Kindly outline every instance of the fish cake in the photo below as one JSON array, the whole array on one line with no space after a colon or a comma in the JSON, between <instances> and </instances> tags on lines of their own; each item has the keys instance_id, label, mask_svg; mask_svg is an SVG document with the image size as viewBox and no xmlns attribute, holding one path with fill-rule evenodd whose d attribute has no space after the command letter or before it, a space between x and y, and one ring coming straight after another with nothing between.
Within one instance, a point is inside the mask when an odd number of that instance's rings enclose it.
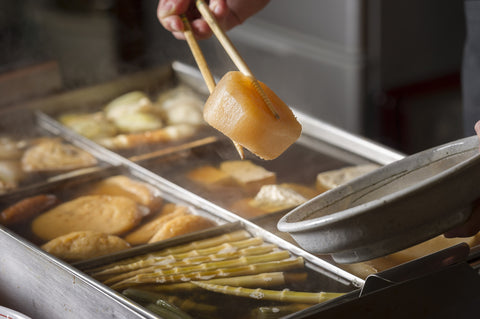
<instances>
[{"instance_id":1,"label":"fish cake","mask_svg":"<svg viewBox=\"0 0 480 319\"><path fill-rule=\"evenodd\" d=\"M188 214L188 207L184 206L180 206L173 204L167 204L158 215L153 218L130 233L126 237L125 235L125 240L131 244L136 245L148 243L151 238L169 221L179 216L182 216Z\"/></svg>"},{"instance_id":2,"label":"fish cake","mask_svg":"<svg viewBox=\"0 0 480 319\"><path fill-rule=\"evenodd\" d=\"M191 214L179 216L165 223L149 241L151 243L163 240L205 229L215 226L216 224L211 220L202 216Z\"/></svg>"},{"instance_id":3,"label":"fish cake","mask_svg":"<svg viewBox=\"0 0 480 319\"><path fill-rule=\"evenodd\" d=\"M51 240L57 237L76 231L94 231L116 235L123 234L138 225L142 218L142 213L136 202L129 198L121 196L97 195L90 195L86 196L82 196L59 205L48 211L38 216L33 220L31 228L35 235L44 240Z\"/></svg>"},{"instance_id":4,"label":"fish cake","mask_svg":"<svg viewBox=\"0 0 480 319\"><path fill-rule=\"evenodd\" d=\"M134 180L126 176L120 175L109 177L95 184L88 192L90 194L120 196L124 196L130 198L136 202L147 207L153 212L161 207L163 200L159 190L148 184L140 181Z\"/></svg>"},{"instance_id":5,"label":"fish cake","mask_svg":"<svg viewBox=\"0 0 480 319\"><path fill-rule=\"evenodd\" d=\"M26 150L21 159L22 169L26 172L45 172L71 170L80 168L89 167L97 164L97 161L95 157L89 153L73 145L64 143L60 139L43 138L37 143Z\"/></svg>"},{"instance_id":6,"label":"fish cake","mask_svg":"<svg viewBox=\"0 0 480 319\"><path fill-rule=\"evenodd\" d=\"M100 232L90 231L79 231L77 232L72 232L58 237L41 246L42 249L55 256L63 260L73 262L88 259L113 253L129 248L130 246L127 242L118 236L105 234Z\"/></svg>"}]
</instances>

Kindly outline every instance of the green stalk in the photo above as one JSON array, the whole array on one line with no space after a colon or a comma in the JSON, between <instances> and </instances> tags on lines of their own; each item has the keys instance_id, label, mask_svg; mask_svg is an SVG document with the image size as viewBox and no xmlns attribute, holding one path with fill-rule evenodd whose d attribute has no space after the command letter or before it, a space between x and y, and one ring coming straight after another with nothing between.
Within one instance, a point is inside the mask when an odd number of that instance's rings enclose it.
<instances>
[{"instance_id":1,"label":"green stalk","mask_svg":"<svg viewBox=\"0 0 480 319\"><path fill-rule=\"evenodd\" d=\"M243 230L239 230L233 232L224 234L217 236L201 240L195 241L189 243L168 248L152 253L146 255L138 256L131 258L124 259L120 261L88 270L85 272L92 274L97 273L108 268L111 268L116 266L128 264L140 261L143 259L182 253L194 250L199 249L216 246L226 243L231 242L242 240L247 238L251 238L251 236L247 231Z\"/></svg>"},{"instance_id":2,"label":"green stalk","mask_svg":"<svg viewBox=\"0 0 480 319\"><path fill-rule=\"evenodd\" d=\"M284 285L286 282L286 274L282 272L271 272L269 273L264 273L253 275L223 278L219 278L203 281L204 282L213 284L235 286L263 288L268 287ZM187 282L188 283L183 283L163 285L142 286L143 289L147 289L151 291L169 292L185 290L188 291L199 287L193 283Z\"/></svg>"},{"instance_id":3,"label":"green stalk","mask_svg":"<svg viewBox=\"0 0 480 319\"><path fill-rule=\"evenodd\" d=\"M275 261L287 259L291 256L288 251L279 251L271 253L252 256L244 256L234 259L194 265L190 265L185 267L179 267L162 270L157 270L150 273L139 274L128 278L120 282L138 281L149 280L149 278L157 278L161 276L167 277L166 276L199 272L204 271L202 272L218 269L225 269L271 261Z\"/></svg>"},{"instance_id":4,"label":"green stalk","mask_svg":"<svg viewBox=\"0 0 480 319\"><path fill-rule=\"evenodd\" d=\"M109 285L142 273L158 273L164 270L181 267L185 267L190 265L203 264L209 262L233 259L243 256L247 256L263 254L273 251L277 246L270 244L266 244L261 246L256 246L228 252L203 256L199 256L182 259L177 257L178 255L171 256L174 262L161 265L146 267L135 270L110 277L102 282Z\"/></svg>"},{"instance_id":5,"label":"green stalk","mask_svg":"<svg viewBox=\"0 0 480 319\"><path fill-rule=\"evenodd\" d=\"M182 309L191 313L195 313L196 315L199 313L208 314L212 314L217 312L218 311L218 307L210 304L200 303L193 301L189 299L184 299L174 296L173 296L168 299L168 301L177 305Z\"/></svg>"},{"instance_id":6,"label":"green stalk","mask_svg":"<svg viewBox=\"0 0 480 319\"><path fill-rule=\"evenodd\" d=\"M179 319L188 319L191 317L180 309L184 309L187 311L199 311L207 313L211 313L217 310L216 306L205 304L200 304L189 300L185 300L174 296L167 296L147 290L135 288L129 288L122 291L123 295L141 304L155 305L158 307L153 307L155 311L154 312L160 315L167 315L176 318L171 316L177 315Z\"/></svg>"},{"instance_id":7,"label":"green stalk","mask_svg":"<svg viewBox=\"0 0 480 319\"><path fill-rule=\"evenodd\" d=\"M298 257L277 261L273 261L237 267L227 268L221 268L213 270L170 275L169 276L155 275L146 277L141 275L122 281L111 286L111 288L117 290L144 284L150 284L152 283L163 284L185 282L195 280L207 280L217 278L232 277L236 276L257 274L265 272L280 271L284 271L294 269L303 268L304 262L303 257Z\"/></svg>"},{"instance_id":8,"label":"green stalk","mask_svg":"<svg viewBox=\"0 0 480 319\"><path fill-rule=\"evenodd\" d=\"M281 318L285 316L307 308L312 306L310 304L291 304L287 305L268 307L263 306L257 308L252 311L251 316L252 318L261 319L274 319Z\"/></svg>"},{"instance_id":9,"label":"green stalk","mask_svg":"<svg viewBox=\"0 0 480 319\"><path fill-rule=\"evenodd\" d=\"M343 295L344 293L321 292L317 293L292 291L285 289L280 291L261 289L262 288L254 289L240 287L236 287L212 284L199 281L191 282L207 290L224 294L251 298L259 300L267 300L287 302L296 303L315 304L323 302Z\"/></svg>"},{"instance_id":10,"label":"green stalk","mask_svg":"<svg viewBox=\"0 0 480 319\"><path fill-rule=\"evenodd\" d=\"M258 237L243 239L201 249L197 249L177 254L162 254L162 252L155 252L135 257L135 262L120 264L116 263L111 267L106 266L102 270L89 273L96 278L106 278L110 275L131 271L154 265L167 265L176 261L199 256L206 256L219 253L231 252L253 246L258 246L263 244L263 239Z\"/></svg>"},{"instance_id":11,"label":"green stalk","mask_svg":"<svg viewBox=\"0 0 480 319\"><path fill-rule=\"evenodd\" d=\"M186 313L183 313L185 312L180 313L172 311L164 307L160 304L160 305L156 303L157 304L148 304L144 307L146 308L157 315L164 319L191 319L193 318Z\"/></svg>"}]
</instances>

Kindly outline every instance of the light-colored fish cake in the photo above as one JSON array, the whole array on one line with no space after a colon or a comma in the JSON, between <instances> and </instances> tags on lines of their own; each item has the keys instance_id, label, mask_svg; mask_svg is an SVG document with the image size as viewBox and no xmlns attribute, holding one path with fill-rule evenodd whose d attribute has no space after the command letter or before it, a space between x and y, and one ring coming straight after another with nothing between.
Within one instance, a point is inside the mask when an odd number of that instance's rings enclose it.
<instances>
[{"instance_id":1,"label":"light-colored fish cake","mask_svg":"<svg viewBox=\"0 0 480 319\"><path fill-rule=\"evenodd\" d=\"M142 217L142 212L136 202L129 198L120 196L96 195L82 196L57 206L35 218L32 223L32 230L35 235L44 240L50 240L63 235L76 231L94 231L116 235L123 234L138 225Z\"/></svg>"},{"instance_id":2,"label":"light-colored fish cake","mask_svg":"<svg viewBox=\"0 0 480 319\"><path fill-rule=\"evenodd\" d=\"M83 260L105 255L123 250L129 248L130 246L126 241L119 237L114 235L110 235L93 231L79 231L77 232L72 232L54 239L41 246L42 249L59 258L70 262Z\"/></svg>"}]
</instances>

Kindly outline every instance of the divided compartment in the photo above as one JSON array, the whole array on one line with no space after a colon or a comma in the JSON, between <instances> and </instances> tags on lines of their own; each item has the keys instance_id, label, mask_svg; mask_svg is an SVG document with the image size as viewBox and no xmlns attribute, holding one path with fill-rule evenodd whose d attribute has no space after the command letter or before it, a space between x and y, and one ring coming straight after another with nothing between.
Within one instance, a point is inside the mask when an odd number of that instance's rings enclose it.
<instances>
[{"instance_id":1,"label":"divided compartment","mask_svg":"<svg viewBox=\"0 0 480 319\"><path fill-rule=\"evenodd\" d=\"M6 209L23 200L48 196L57 198L47 204L44 200L36 202L32 205L24 201L13 212L22 214L27 213L25 218L12 225L5 226L21 237L40 247L49 241L62 235L66 235L67 231L50 226L48 220L55 224L59 218L58 226L69 227L70 232L90 230L112 235L119 238L112 239L125 249L146 243L150 237L146 236L128 237L134 232L144 225L158 218L162 215L177 213L174 223L167 224L174 218L163 220L162 225L171 225L163 230L170 236L187 232L189 227L176 233L175 225L183 226L183 216L197 215L189 221L192 231L198 231L201 227L195 227L195 222L205 228L217 226L226 222L225 218L208 212L187 202L164 185L133 169L125 166L112 166L78 176L40 184L9 194L0 197L0 210L4 213ZM34 220L43 214L69 202L81 200L94 193L94 200L89 199L71 209L76 210L78 214L73 214L83 226L77 226L77 221L70 220L67 226L63 220L72 218L68 209L63 209L63 213L57 214L56 218L45 219L33 226ZM73 254L50 247L51 253L64 260L72 262L82 257L81 253ZM98 214L108 211L111 215L111 219L105 224L100 224L102 219L98 219L87 210L94 210L99 206ZM95 190L101 181L110 180L115 176L122 176L127 178L103 187L101 191ZM116 200L115 205L103 206L104 200L108 202L109 198L121 198L121 201ZM126 214L122 215L125 206L129 207L128 222L125 222ZM144 186L129 185L128 180L139 182ZM63 244L58 245L68 247L70 239L65 239ZM33 216L28 215L28 210L32 210ZM92 225L92 219L100 222ZM84 258L92 258L87 253ZM127 187L119 187L119 183ZM101 240L97 245L103 245ZM118 228L114 232L113 227ZM159 225L156 229L161 230ZM149 190L148 195L145 189Z\"/></svg>"},{"instance_id":2,"label":"divided compartment","mask_svg":"<svg viewBox=\"0 0 480 319\"><path fill-rule=\"evenodd\" d=\"M357 288L362 283L358 279L339 269L327 264L311 255L306 254L287 243L253 225L243 224L239 221L212 229L133 249L127 251L74 264L74 266L94 278L94 282L111 288L104 291L111 297L149 315L148 318L158 318L154 310L145 308L156 298L160 298L194 318L256 318L268 315L268 318L279 318L306 309L323 302L327 305L341 301L356 298L359 292ZM112 271L119 271L124 263L129 262L132 269L139 260L143 260L143 266L153 268L137 275L151 282L146 284L138 284L127 279L130 275L108 273ZM243 296L225 294L219 291L206 290L191 283L210 284L216 281L219 286L230 285L230 288L218 287L216 288L243 293ZM246 281L226 284L217 281L231 277L253 276L265 273L263 277L256 278L253 284ZM287 298L292 291L309 293L300 297L294 293L290 295L299 299L268 300L267 295L274 295L278 298ZM272 252L254 253L252 248L272 246L276 246ZM269 255L280 254L278 261L261 260ZM286 278L287 282L278 281L274 284L268 284L275 276ZM336 295L325 295L325 302L317 293L321 292L339 293ZM217 251L205 256L205 261L201 261L203 251ZM266 268L266 264L273 264L271 269ZM289 263L294 266L285 267L284 263ZM218 237L224 240L211 242ZM318 298L316 302L306 298ZM232 263L237 258L240 264ZM237 252L240 256L244 257L234 257ZM198 269L193 271L188 268Z\"/></svg>"},{"instance_id":3,"label":"divided compartment","mask_svg":"<svg viewBox=\"0 0 480 319\"><path fill-rule=\"evenodd\" d=\"M241 161L231 142L224 139L219 139L210 143L201 145L168 155L150 158L136 163L152 172L225 209L235 213L240 217L253 220L270 215L284 214L289 210L324 191L316 187L316 177L318 173L354 164L347 159L326 153L300 141L295 143L283 154L277 159L270 161L262 160L247 152L245 159L255 166L238 165L238 169L221 168L223 164ZM272 184L288 192L271 195L271 203L262 206L254 200L263 186ZM363 163L359 160L354 158L355 163ZM235 174L241 175L236 178ZM265 197L260 196L256 199Z\"/></svg>"},{"instance_id":4,"label":"divided compartment","mask_svg":"<svg viewBox=\"0 0 480 319\"><path fill-rule=\"evenodd\" d=\"M208 93L201 79L192 75L190 70L177 65L164 65L152 69L124 76L112 81L89 87L77 89L28 102L24 106L41 112L52 120L78 134L86 137L126 158L166 148L220 134L203 122L202 109ZM120 108L107 112L105 108L108 104L117 98L135 91L143 92L152 103L138 100L122 102ZM197 124L182 123L178 125L171 124L168 119L176 118L175 123L181 118L187 117L194 113L184 110L186 106L198 109L195 113L195 119L202 122ZM168 107L160 107L157 99L163 94L180 87L185 88L187 93L183 90L168 101ZM166 109L171 110L175 109L173 105L183 107L184 111L170 116ZM70 116L70 122L75 122L75 130L72 125L66 125L59 119L66 115ZM90 118L86 121L81 118L86 115ZM157 126L158 122L162 123L161 127ZM132 108L137 111L131 113Z\"/></svg>"},{"instance_id":5,"label":"divided compartment","mask_svg":"<svg viewBox=\"0 0 480 319\"><path fill-rule=\"evenodd\" d=\"M76 173L94 171L109 166L108 162L104 161L101 156L86 149L74 139L68 139L64 136L55 134L39 125L36 115L33 111L22 107L16 107L3 111L0 120L0 196L27 188L31 189L41 184L52 180L65 178Z\"/></svg>"},{"instance_id":6,"label":"divided compartment","mask_svg":"<svg viewBox=\"0 0 480 319\"><path fill-rule=\"evenodd\" d=\"M249 199L253 194L240 191L237 185L212 191L192 183L185 175L190 170L202 165L216 165L225 160L239 160L238 155L230 141L208 126L194 137L170 143L151 145L115 151L118 155L137 163L161 177L135 171L126 167L100 168L92 173L40 185L32 185L15 193L0 197L0 203L3 209L4 200L12 200L21 193L33 195L54 185L60 188L71 183L81 186L91 178L118 171L149 182L160 189L166 200L178 203L189 202L201 214L214 219L220 226L193 234L182 236L156 244L132 248L99 260L112 260L120 256L136 253L147 248L180 243L189 238L199 238L230 228L229 221L238 220L231 212L233 202ZM385 164L398 159L402 156L367 141L331 127L306 115L296 112L305 130L299 140L278 159L271 161L261 161L247 152L247 159L277 174L277 183L297 183L314 188L316 173L353 165L358 165L372 162ZM109 83L59 94L29 102L21 107L39 111L51 123L55 123L51 135L57 134L77 145L92 145L67 130L56 120L56 116L65 110L95 110L122 94L139 88L149 94L183 83L206 97L203 81L196 72L175 62L174 64L127 76ZM284 243L280 238L293 241L287 233L279 232L276 228L277 222L289 209L249 219L256 227L250 225L249 221L240 221L251 233L264 235L267 240L284 244L295 254L307 257L306 266L320 272L319 282L325 281L333 290L337 285L346 292L362 285L362 277L353 265L342 270L327 256L314 257L296 246ZM98 303L112 304L111 298L130 309L134 308L135 314L143 318L158 318L150 312L140 307L95 281L75 272L73 267L76 288L87 286L85 294L91 294L91 286L111 297L104 300L102 296L86 310L98 307ZM21 247L20 252L40 261L46 270L54 263L57 267L52 274L45 274L46 277L68 277L63 273L72 271L69 264L64 264L37 250L37 242L32 247L26 242L27 247ZM29 120L18 118L11 120L5 117L4 121L13 127L20 127L22 134L35 126L33 117ZM23 237L16 237L19 233L10 235L11 231L0 226L0 234L6 239L3 246L15 249L18 241L23 242ZM100 146L89 149L111 164L119 162L112 152L103 152ZM65 303L77 309L82 308L86 299L81 296L72 296ZM7 269L15 269L20 260L30 263L25 257L14 255L15 260L3 261ZM38 296L32 297L29 292L23 295L18 290L13 296L25 297L27 301L40 300ZM7 287L14 288L18 285L8 278L2 278ZM35 280L36 276L27 275L25 279ZM225 195L234 196L226 202ZM7 294L3 288L0 293ZM389 263L386 268L394 266Z\"/></svg>"}]
</instances>

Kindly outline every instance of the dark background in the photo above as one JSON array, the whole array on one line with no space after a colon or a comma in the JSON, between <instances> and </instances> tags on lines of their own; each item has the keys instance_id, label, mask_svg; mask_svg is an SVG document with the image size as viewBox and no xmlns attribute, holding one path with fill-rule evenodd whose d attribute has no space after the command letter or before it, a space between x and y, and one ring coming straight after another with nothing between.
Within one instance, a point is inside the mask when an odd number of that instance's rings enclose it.
<instances>
[{"instance_id":1,"label":"dark background","mask_svg":"<svg viewBox=\"0 0 480 319\"><path fill-rule=\"evenodd\" d=\"M360 0L353 6L349 0L307 0L295 2L295 9L288 0L274 0L259 15L232 33L232 38L258 78L269 85L289 104L313 116L352 132L369 138L406 153L412 153L462 137L460 71L464 37L463 1L439 0ZM156 20L156 0L137 1L133 0L18 0L0 2L0 75L5 75L50 61L54 61L61 81L41 93L48 94L93 85L127 74L176 60L195 65L185 42L174 39ZM232 68L232 64L222 54L214 38L201 43L217 77ZM1 104L11 106L20 101L38 96L38 92L8 98L9 92L0 86ZM278 35L278 40L263 43L247 35L252 28ZM288 52L289 40L300 41L313 52Z\"/></svg>"}]
</instances>

